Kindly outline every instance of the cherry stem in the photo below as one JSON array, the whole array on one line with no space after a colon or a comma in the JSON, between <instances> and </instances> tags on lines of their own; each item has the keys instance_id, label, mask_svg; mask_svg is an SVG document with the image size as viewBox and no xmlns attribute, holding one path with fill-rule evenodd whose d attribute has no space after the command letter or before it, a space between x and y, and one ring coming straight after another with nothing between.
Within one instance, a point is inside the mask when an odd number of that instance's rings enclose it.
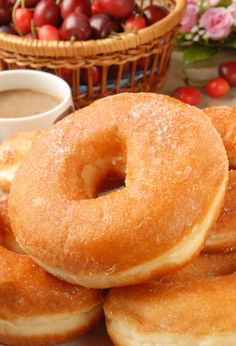
<instances>
[{"instance_id":1,"label":"cherry stem","mask_svg":"<svg viewBox=\"0 0 236 346\"><path fill-rule=\"evenodd\" d=\"M185 69L182 69L183 76L184 82L186 85L189 85L189 78L187 74Z\"/></svg>"},{"instance_id":2,"label":"cherry stem","mask_svg":"<svg viewBox=\"0 0 236 346\"><path fill-rule=\"evenodd\" d=\"M70 39L70 44L73 45L76 41L76 39L73 35Z\"/></svg>"},{"instance_id":3,"label":"cherry stem","mask_svg":"<svg viewBox=\"0 0 236 346\"><path fill-rule=\"evenodd\" d=\"M31 33L34 39L37 39L37 30L35 26L34 20L32 18L31 23Z\"/></svg>"}]
</instances>

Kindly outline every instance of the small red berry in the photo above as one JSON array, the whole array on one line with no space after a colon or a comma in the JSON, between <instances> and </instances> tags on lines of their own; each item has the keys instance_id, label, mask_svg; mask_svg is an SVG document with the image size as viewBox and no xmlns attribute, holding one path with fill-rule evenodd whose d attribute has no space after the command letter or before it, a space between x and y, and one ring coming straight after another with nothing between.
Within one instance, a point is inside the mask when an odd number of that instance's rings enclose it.
<instances>
[{"instance_id":1,"label":"small red berry","mask_svg":"<svg viewBox=\"0 0 236 346\"><path fill-rule=\"evenodd\" d=\"M60 7L61 15L63 19L66 19L67 16L73 13L78 12L83 14L89 18L90 17L92 13L91 8L91 1L89 0L62 0L64 1L60 2Z\"/></svg>"},{"instance_id":2,"label":"small red berry","mask_svg":"<svg viewBox=\"0 0 236 346\"><path fill-rule=\"evenodd\" d=\"M93 85L95 86L101 82L101 71L99 67L95 66L93 66L92 69L91 80ZM87 85L89 84L88 71L87 69L81 69L81 79L83 83L83 84Z\"/></svg>"},{"instance_id":3,"label":"small red berry","mask_svg":"<svg viewBox=\"0 0 236 346\"><path fill-rule=\"evenodd\" d=\"M61 76L71 87L73 83L73 71L71 69L67 68L63 67L65 68L61 68Z\"/></svg>"},{"instance_id":4,"label":"small red berry","mask_svg":"<svg viewBox=\"0 0 236 346\"><path fill-rule=\"evenodd\" d=\"M146 27L146 22L143 16L139 15L133 16L135 15L131 15L125 22L125 32L135 32Z\"/></svg>"},{"instance_id":5,"label":"small red berry","mask_svg":"<svg viewBox=\"0 0 236 346\"><path fill-rule=\"evenodd\" d=\"M55 26L47 24L40 27L40 28L38 32L38 39L41 40L48 40L46 41L55 40L59 40L60 38L58 29Z\"/></svg>"},{"instance_id":6,"label":"small red berry","mask_svg":"<svg viewBox=\"0 0 236 346\"><path fill-rule=\"evenodd\" d=\"M22 34L25 35L31 32L31 21L33 17L32 13L29 9L25 8L17 8L15 12L14 23L14 25L17 31L18 31Z\"/></svg>"},{"instance_id":7,"label":"small red berry","mask_svg":"<svg viewBox=\"0 0 236 346\"><path fill-rule=\"evenodd\" d=\"M4 0L0 0L0 25L9 24L11 20L11 14L10 7L8 3L8 1Z\"/></svg>"},{"instance_id":8,"label":"small red berry","mask_svg":"<svg viewBox=\"0 0 236 346\"><path fill-rule=\"evenodd\" d=\"M60 31L60 36L63 41L76 40L86 40L90 39L92 32L92 30L90 24L89 19L81 13L77 12L76 12L67 16L62 25Z\"/></svg>"},{"instance_id":9,"label":"small red berry","mask_svg":"<svg viewBox=\"0 0 236 346\"><path fill-rule=\"evenodd\" d=\"M116 18L123 18L127 17L132 13L134 6L135 5L134 0L99 0L99 4L103 9L103 13L110 15Z\"/></svg>"},{"instance_id":10,"label":"small red berry","mask_svg":"<svg viewBox=\"0 0 236 346\"><path fill-rule=\"evenodd\" d=\"M37 4L34 11L34 20L36 27L40 27L46 24L48 24L53 25L57 27L61 24L60 7L52 0L40 0Z\"/></svg>"},{"instance_id":11,"label":"small red berry","mask_svg":"<svg viewBox=\"0 0 236 346\"><path fill-rule=\"evenodd\" d=\"M145 8L144 9L143 13L146 19L148 25L151 25L159 21L165 17L169 13L167 9L164 7L157 5L151 5Z\"/></svg>"},{"instance_id":12,"label":"small red berry","mask_svg":"<svg viewBox=\"0 0 236 346\"><path fill-rule=\"evenodd\" d=\"M227 81L230 85L231 86L236 86L236 61L229 61L224 63L223 63L219 65L219 75Z\"/></svg>"},{"instance_id":13,"label":"small red berry","mask_svg":"<svg viewBox=\"0 0 236 346\"><path fill-rule=\"evenodd\" d=\"M224 79L219 77L217 77L208 81L205 87L206 92L210 97L217 98L221 97L225 95L229 92L230 87L228 82Z\"/></svg>"},{"instance_id":14,"label":"small red berry","mask_svg":"<svg viewBox=\"0 0 236 346\"><path fill-rule=\"evenodd\" d=\"M94 0L92 3L92 15L103 13L103 9L99 1L100 0Z\"/></svg>"},{"instance_id":15,"label":"small red berry","mask_svg":"<svg viewBox=\"0 0 236 346\"><path fill-rule=\"evenodd\" d=\"M178 88L174 90L173 96L178 99L187 104L196 106L197 105L200 103L201 95L200 91L198 88L191 86L181 86L183 87L178 87Z\"/></svg>"}]
</instances>

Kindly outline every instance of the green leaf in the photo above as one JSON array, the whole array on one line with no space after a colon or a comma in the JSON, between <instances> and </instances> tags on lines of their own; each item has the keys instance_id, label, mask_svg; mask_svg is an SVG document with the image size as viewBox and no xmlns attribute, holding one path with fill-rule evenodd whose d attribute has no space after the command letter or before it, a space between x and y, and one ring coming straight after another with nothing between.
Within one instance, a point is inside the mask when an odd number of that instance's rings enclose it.
<instances>
[{"instance_id":1,"label":"green leaf","mask_svg":"<svg viewBox=\"0 0 236 346\"><path fill-rule=\"evenodd\" d=\"M207 60L213 57L217 52L218 51L216 47L212 47L197 45L199 44L195 44L191 46L187 48L186 48L183 54L182 61L182 66L185 67L186 67L196 62Z\"/></svg>"},{"instance_id":2,"label":"green leaf","mask_svg":"<svg viewBox=\"0 0 236 346\"><path fill-rule=\"evenodd\" d=\"M232 0L221 0L217 5L217 7L227 7L231 5L232 4Z\"/></svg>"}]
</instances>

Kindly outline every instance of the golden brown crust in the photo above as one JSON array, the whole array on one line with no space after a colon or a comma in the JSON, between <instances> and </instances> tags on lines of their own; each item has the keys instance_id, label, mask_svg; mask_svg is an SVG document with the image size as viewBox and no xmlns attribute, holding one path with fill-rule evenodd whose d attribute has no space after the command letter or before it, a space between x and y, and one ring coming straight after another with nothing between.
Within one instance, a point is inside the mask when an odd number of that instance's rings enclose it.
<instances>
[{"instance_id":1,"label":"golden brown crust","mask_svg":"<svg viewBox=\"0 0 236 346\"><path fill-rule=\"evenodd\" d=\"M204 252L216 252L229 251L236 250L236 171L231 170L229 173L229 182L227 187L224 205L223 209L219 218L216 222L211 229L204 248Z\"/></svg>"},{"instance_id":2,"label":"golden brown crust","mask_svg":"<svg viewBox=\"0 0 236 346\"><path fill-rule=\"evenodd\" d=\"M210 107L204 109L205 113L209 116L213 124L221 136L223 142L226 149L229 161L230 167L236 168L236 107L228 107L225 106L221 107Z\"/></svg>"},{"instance_id":3,"label":"golden brown crust","mask_svg":"<svg viewBox=\"0 0 236 346\"><path fill-rule=\"evenodd\" d=\"M15 173L19 167L23 159L30 149L32 145L39 137L42 133L42 131L34 131L30 132L22 132L15 135L11 137L5 141L0 145L0 189L6 193L8 193L14 177Z\"/></svg>"},{"instance_id":4,"label":"golden brown crust","mask_svg":"<svg viewBox=\"0 0 236 346\"><path fill-rule=\"evenodd\" d=\"M17 248L15 240L10 228L7 212L7 197L0 198L0 245L0 261L1 265L0 274L0 343L5 343L9 345L47 345L64 341L74 336L80 335L94 326L102 318L102 296L101 291L88 289L81 287L71 285L56 279L47 273L37 265L26 255L13 252L12 247L15 251ZM66 325L68 318L71 318L71 326ZM53 328L50 331L50 322ZM57 328L54 326L58 323Z\"/></svg>"},{"instance_id":5,"label":"golden brown crust","mask_svg":"<svg viewBox=\"0 0 236 346\"><path fill-rule=\"evenodd\" d=\"M200 345L196 341L199 338L208 345L218 345L217 338L224 334L227 346L227 336L234 335L234 342L236 338L236 318L235 311L236 277L236 253L229 254L201 255L190 265L176 273L139 286L111 289L105 299L104 309L109 333L116 345L135 345L135 336L137 344L142 344L137 341L142 339L146 340L145 345L149 345L149 338L153 337L151 345ZM191 343L186 343L186 339L191 336L195 341ZM169 338L169 343L161 343L162 337ZM212 336L213 341L208 343L205 341ZM133 343L128 343L128 336ZM182 343L174 343L182 339ZM125 330L128 335L123 334ZM126 331L130 329L130 334Z\"/></svg>"},{"instance_id":6,"label":"golden brown crust","mask_svg":"<svg viewBox=\"0 0 236 346\"><path fill-rule=\"evenodd\" d=\"M168 272L182 266L200 251L209 227L219 214L223 199L228 173L228 163L221 139L209 120L202 111L165 96L148 93L139 94L122 94L100 100L72 115L54 126L40 138L18 171L10 192L10 217L14 232L22 248L47 269L60 276L58 269L64 270L63 279L90 287L107 287L141 282L145 279ZM97 185L112 168L124 174L126 161L126 189L96 198ZM192 245L188 244L188 254L181 250L176 258L172 259L172 250L188 239ZM71 281L71 272L77 281ZM159 265L161 257L166 259ZM140 270L139 266L146 266Z\"/></svg>"},{"instance_id":7,"label":"golden brown crust","mask_svg":"<svg viewBox=\"0 0 236 346\"><path fill-rule=\"evenodd\" d=\"M71 330L62 334L60 330L60 323L63 323L59 316L59 324L58 333L52 334L48 334L36 336L23 336L25 337L14 335L0 335L0 342L1 342L7 345L16 346L44 346L55 345L59 343L67 342L85 334L91 330L92 328L97 326L103 317L102 307L90 318L89 323L85 324L81 327L73 330Z\"/></svg>"}]
</instances>

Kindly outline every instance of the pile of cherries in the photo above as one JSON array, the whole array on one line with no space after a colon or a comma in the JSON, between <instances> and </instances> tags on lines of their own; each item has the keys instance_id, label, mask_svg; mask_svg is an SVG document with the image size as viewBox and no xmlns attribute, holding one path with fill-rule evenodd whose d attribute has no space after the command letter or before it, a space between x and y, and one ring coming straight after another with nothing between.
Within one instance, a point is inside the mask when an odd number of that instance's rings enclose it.
<instances>
[{"instance_id":1,"label":"pile of cherries","mask_svg":"<svg viewBox=\"0 0 236 346\"><path fill-rule=\"evenodd\" d=\"M219 76L213 78L208 81L205 86L205 91L207 95L213 98L219 98L224 96L228 94L230 87L236 87L236 61L230 61L219 64L218 71ZM185 103L196 106L200 103L201 99L201 91L197 88L193 86L187 85L185 86L181 86L174 90L173 96Z\"/></svg>"},{"instance_id":2,"label":"pile of cherries","mask_svg":"<svg viewBox=\"0 0 236 346\"><path fill-rule=\"evenodd\" d=\"M135 32L159 21L168 14L168 10L161 6L152 4L142 10L133 0L43 0L0 0L0 31L12 34L17 34L23 36L36 38L40 40L52 40L75 41L106 38L112 34L124 32Z\"/></svg>"}]
</instances>

